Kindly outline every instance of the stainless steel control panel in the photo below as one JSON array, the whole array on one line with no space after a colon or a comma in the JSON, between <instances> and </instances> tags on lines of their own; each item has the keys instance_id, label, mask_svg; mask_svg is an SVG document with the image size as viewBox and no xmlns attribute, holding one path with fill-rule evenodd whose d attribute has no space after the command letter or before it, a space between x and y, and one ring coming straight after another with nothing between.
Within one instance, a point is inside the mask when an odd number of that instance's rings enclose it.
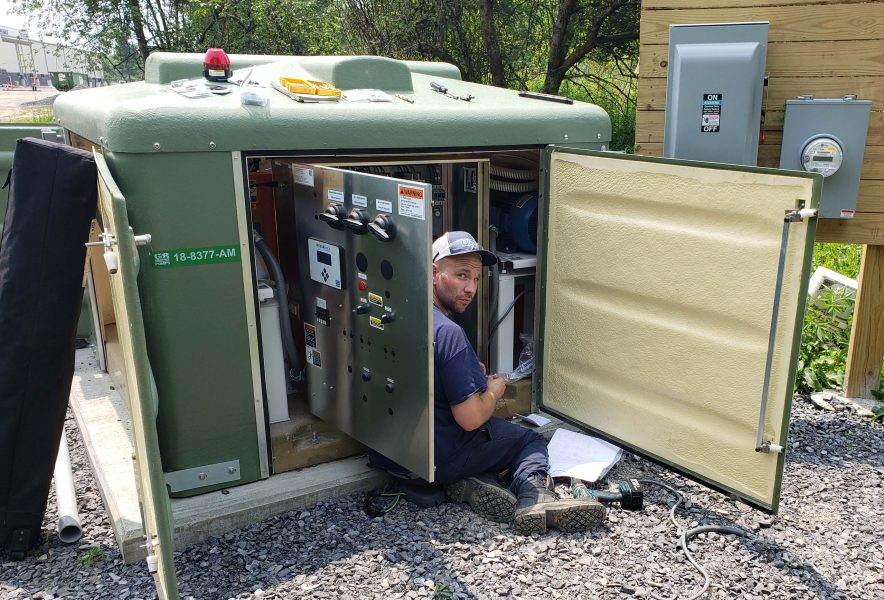
<instances>
[{"instance_id":1,"label":"stainless steel control panel","mask_svg":"<svg viewBox=\"0 0 884 600\"><path fill-rule=\"evenodd\" d=\"M310 412L428 480L433 480L432 305L431 288L432 184L326 167L296 164L291 166L299 255Z\"/></svg>"}]
</instances>

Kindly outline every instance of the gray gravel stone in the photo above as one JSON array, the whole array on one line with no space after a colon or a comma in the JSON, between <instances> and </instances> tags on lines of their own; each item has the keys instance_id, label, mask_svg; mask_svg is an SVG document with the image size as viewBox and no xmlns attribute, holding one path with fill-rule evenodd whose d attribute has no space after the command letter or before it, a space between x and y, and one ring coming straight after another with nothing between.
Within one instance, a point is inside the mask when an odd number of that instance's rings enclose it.
<instances>
[{"instance_id":1,"label":"gray gravel stone","mask_svg":"<svg viewBox=\"0 0 884 600\"><path fill-rule=\"evenodd\" d=\"M651 594L688 596L700 590L703 580L678 549L676 532L667 516L673 497L662 489L647 486L645 509L630 513L611 506L604 526L584 534L520 536L507 526L483 521L462 505L448 504L425 510L407 503L376 520L364 515L361 496L346 497L269 519L175 553L181 597L194 599L403 598L649 598ZM690 528L702 524L737 525L755 537L739 538L715 533L698 536L689 543L696 560L708 570L712 582L706 598L727 599L884 598L884 486L884 425L863 417L836 398L825 398L836 410L820 409L808 399L795 399L779 517L766 515L629 454L610 473L611 480L633 477L661 480L689 497L677 517ZM62 545L53 535L23 562L11 562L0 554L0 600L45 598L149 600L156 596L153 580L143 564L123 566L75 424L69 417L67 423L85 538L75 547ZM44 529L55 530L55 494L50 497ZM86 565L82 558L91 548L102 558Z\"/></svg>"}]
</instances>

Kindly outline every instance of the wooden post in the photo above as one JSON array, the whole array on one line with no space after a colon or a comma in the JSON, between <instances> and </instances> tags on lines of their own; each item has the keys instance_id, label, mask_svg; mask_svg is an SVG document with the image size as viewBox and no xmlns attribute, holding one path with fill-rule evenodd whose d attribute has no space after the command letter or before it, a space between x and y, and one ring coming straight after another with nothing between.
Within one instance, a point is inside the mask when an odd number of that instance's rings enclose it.
<instances>
[{"instance_id":1,"label":"wooden post","mask_svg":"<svg viewBox=\"0 0 884 600\"><path fill-rule=\"evenodd\" d=\"M849 397L872 398L871 391L878 390L884 356L884 245L865 245L863 252L846 369L845 393Z\"/></svg>"}]
</instances>

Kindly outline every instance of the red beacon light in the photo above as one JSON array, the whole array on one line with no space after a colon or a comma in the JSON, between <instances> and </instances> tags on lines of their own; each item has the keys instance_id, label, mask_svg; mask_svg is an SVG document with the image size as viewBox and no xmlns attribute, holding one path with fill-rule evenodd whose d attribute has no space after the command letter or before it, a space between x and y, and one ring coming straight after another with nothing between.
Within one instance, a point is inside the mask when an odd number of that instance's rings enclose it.
<instances>
[{"instance_id":1,"label":"red beacon light","mask_svg":"<svg viewBox=\"0 0 884 600\"><path fill-rule=\"evenodd\" d=\"M229 78L232 74L230 61L224 50L220 48L211 48L206 51L203 65L204 69L203 73L205 78L209 81L218 82L227 82Z\"/></svg>"}]
</instances>

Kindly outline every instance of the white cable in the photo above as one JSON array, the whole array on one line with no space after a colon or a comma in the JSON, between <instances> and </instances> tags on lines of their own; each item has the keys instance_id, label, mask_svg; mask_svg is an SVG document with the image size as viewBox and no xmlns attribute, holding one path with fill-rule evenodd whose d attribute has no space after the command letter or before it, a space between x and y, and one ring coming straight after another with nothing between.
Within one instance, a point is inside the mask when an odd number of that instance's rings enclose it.
<instances>
[{"instance_id":1,"label":"white cable","mask_svg":"<svg viewBox=\"0 0 884 600\"><path fill-rule=\"evenodd\" d=\"M510 168L509 168L491 164L490 171L492 177L496 177L518 181L533 181L537 179L536 171Z\"/></svg>"},{"instance_id":2,"label":"white cable","mask_svg":"<svg viewBox=\"0 0 884 600\"><path fill-rule=\"evenodd\" d=\"M535 191L538 187L537 181L516 182L510 181L506 181L492 178L490 181L490 187L492 190L510 193L521 193Z\"/></svg>"}]
</instances>

